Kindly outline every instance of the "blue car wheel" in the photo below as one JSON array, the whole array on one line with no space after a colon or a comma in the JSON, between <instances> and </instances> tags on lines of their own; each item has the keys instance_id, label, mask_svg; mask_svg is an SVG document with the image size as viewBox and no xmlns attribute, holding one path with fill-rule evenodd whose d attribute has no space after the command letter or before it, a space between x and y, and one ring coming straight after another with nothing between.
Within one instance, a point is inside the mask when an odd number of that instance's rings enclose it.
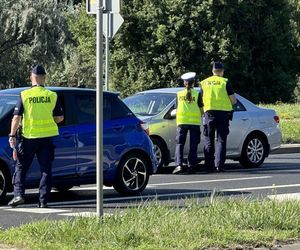
<instances>
[{"instance_id":1,"label":"blue car wheel","mask_svg":"<svg viewBox=\"0 0 300 250\"><path fill-rule=\"evenodd\" d=\"M145 188L148 182L149 178L149 170L150 168L149 161L141 154L135 152L127 155L121 160L118 166L117 175L117 179L113 185L116 191L124 195L136 195L141 193Z\"/></svg>"},{"instance_id":2,"label":"blue car wheel","mask_svg":"<svg viewBox=\"0 0 300 250\"><path fill-rule=\"evenodd\" d=\"M7 173L4 168L0 165L0 203L2 203L3 202L5 197L6 197L6 194L8 190L8 184L9 178Z\"/></svg>"}]
</instances>

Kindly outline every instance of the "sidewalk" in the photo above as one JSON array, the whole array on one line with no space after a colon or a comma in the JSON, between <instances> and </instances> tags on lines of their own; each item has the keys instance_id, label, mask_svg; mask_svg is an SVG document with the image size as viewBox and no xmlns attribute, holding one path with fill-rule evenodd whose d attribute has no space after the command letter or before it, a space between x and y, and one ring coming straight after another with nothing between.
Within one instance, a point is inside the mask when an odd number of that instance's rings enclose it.
<instances>
[{"instance_id":1,"label":"sidewalk","mask_svg":"<svg viewBox=\"0 0 300 250\"><path fill-rule=\"evenodd\" d=\"M270 153L272 154L285 154L296 153L300 153L300 144L281 144L281 147L278 149L277 149ZM300 248L298 249L300 250Z\"/></svg>"}]
</instances>

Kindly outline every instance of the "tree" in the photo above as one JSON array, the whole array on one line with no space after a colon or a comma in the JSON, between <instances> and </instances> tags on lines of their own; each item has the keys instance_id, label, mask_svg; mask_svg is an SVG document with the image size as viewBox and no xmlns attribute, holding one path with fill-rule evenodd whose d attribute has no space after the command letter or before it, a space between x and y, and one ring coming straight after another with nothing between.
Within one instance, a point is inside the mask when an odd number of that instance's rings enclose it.
<instances>
[{"instance_id":1,"label":"tree","mask_svg":"<svg viewBox=\"0 0 300 250\"><path fill-rule=\"evenodd\" d=\"M72 34L72 39L74 40L75 46L71 52L68 59L65 60L66 72L69 81L73 82L73 85L77 83L77 85L81 84L92 87L95 87L96 81L96 21L94 15L87 15L85 3L77 6L72 14L68 15L68 25L69 29Z\"/></svg>"},{"instance_id":2,"label":"tree","mask_svg":"<svg viewBox=\"0 0 300 250\"><path fill-rule=\"evenodd\" d=\"M111 66L110 85L124 96L143 90L162 87L172 87L181 85L180 75L187 71L195 71L200 79L208 76L211 72L211 61L222 60L226 68L226 75L231 81L236 91L255 102L291 101L296 83L296 75L300 72L296 63L299 58L299 10L299 4L297 0L204 0L195 0L191 3L187 0L123 0L121 13L125 21L111 43ZM75 77L91 86L95 86L95 18L85 13L85 5L80 11L69 20L69 27L72 32L77 48L73 49L75 60L70 60L69 68Z\"/></svg>"},{"instance_id":3,"label":"tree","mask_svg":"<svg viewBox=\"0 0 300 250\"><path fill-rule=\"evenodd\" d=\"M59 3L55 0L33 1L35 0L18 0L14 1L6 0L2 0L0 8L0 20L1 24L0 29L1 34L0 39L0 65L1 69L0 76L0 81L2 85L7 86L9 85L14 86L23 85L28 79L30 68L33 64L42 63L47 66L54 62L58 62L62 60L64 56L64 45L71 42L64 13L73 6Z\"/></svg>"}]
</instances>

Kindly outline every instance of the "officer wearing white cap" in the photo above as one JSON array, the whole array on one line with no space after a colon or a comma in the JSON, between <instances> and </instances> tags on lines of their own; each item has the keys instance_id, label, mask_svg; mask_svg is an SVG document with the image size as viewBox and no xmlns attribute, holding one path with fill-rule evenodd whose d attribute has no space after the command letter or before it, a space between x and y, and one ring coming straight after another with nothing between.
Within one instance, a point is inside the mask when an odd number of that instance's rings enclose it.
<instances>
[{"instance_id":1,"label":"officer wearing white cap","mask_svg":"<svg viewBox=\"0 0 300 250\"><path fill-rule=\"evenodd\" d=\"M181 78L184 81L185 89L177 93L177 104L176 121L177 125L176 144L176 167L172 173L177 174L187 171L190 173L193 173L198 162L197 157L197 149L200 142L200 129L202 109L203 105L201 96L198 91L193 89L195 82L196 72L189 72L182 75ZM183 166L183 152L186 139L188 131L190 136L190 145L188 157L188 167Z\"/></svg>"},{"instance_id":2,"label":"officer wearing white cap","mask_svg":"<svg viewBox=\"0 0 300 250\"><path fill-rule=\"evenodd\" d=\"M30 80L31 78L32 87L21 92L19 100L15 107L14 114L11 125L11 131L9 135L9 143L11 148L16 148L16 134L19 124L22 118L22 133L17 154L17 161L15 167L15 172L13 176L14 194L14 198L7 204L13 208L24 203L25 187L25 180L26 174L36 154L41 170L41 177L39 189L39 200L38 207L43 208L47 207L47 203L51 188L51 174L52 162L54 159L54 146L51 138L58 135L58 128L57 124L64 119L62 110L58 102L56 93L47 89L43 86L46 76L46 72L43 66L38 65L31 69Z\"/></svg>"},{"instance_id":3,"label":"officer wearing white cap","mask_svg":"<svg viewBox=\"0 0 300 250\"><path fill-rule=\"evenodd\" d=\"M225 171L224 166L226 158L226 146L227 136L229 133L229 120L231 120L233 107L232 107L236 102L236 98L232 87L226 78L223 77L224 73L224 65L220 62L214 62L212 69L213 76L207 78L201 82L200 86L202 89L202 95L204 107L204 122L203 126L204 144L205 165L207 172L212 172L217 171L221 172ZM215 148L215 132L217 132L216 150Z\"/></svg>"}]
</instances>

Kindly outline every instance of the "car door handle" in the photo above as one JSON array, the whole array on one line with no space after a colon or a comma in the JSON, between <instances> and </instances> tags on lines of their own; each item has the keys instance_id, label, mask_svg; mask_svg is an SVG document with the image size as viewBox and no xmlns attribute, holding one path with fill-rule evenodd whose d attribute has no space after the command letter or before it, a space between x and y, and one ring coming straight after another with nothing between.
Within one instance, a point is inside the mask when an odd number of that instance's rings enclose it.
<instances>
[{"instance_id":1,"label":"car door handle","mask_svg":"<svg viewBox=\"0 0 300 250\"><path fill-rule=\"evenodd\" d=\"M65 139L71 139L72 138L72 134L69 132L64 132L60 135Z\"/></svg>"},{"instance_id":2,"label":"car door handle","mask_svg":"<svg viewBox=\"0 0 300 250\"><path fill-rule=\"evenodd\" d=\"M245 121L249 120L249 118L243 118L240 120Z\"/></svg>"},{"instance_id":3,"label":"car door handle","mask_svg":"<svg viewBox=\"0 0 300 250\"><path fill-rule=\"evenodd\" d=\"M112 127L113 130L117 132L118 132L124 129L124 126L122 125L118 125L120 126L116 126Z\"/></svg>"}]
</instances>

